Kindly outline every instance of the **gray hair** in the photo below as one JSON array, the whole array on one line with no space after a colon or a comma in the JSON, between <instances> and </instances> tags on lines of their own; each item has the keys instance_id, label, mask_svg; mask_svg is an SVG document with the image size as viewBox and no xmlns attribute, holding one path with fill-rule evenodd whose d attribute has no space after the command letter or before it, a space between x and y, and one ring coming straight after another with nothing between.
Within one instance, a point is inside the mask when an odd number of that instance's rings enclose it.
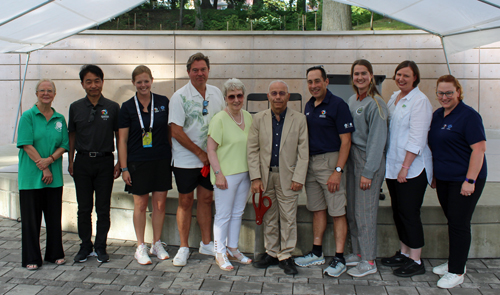
<instances>
[{"instance_id":1,"label":"gray hair","mask_svg":"<svg viewBox=\"0 0 500 295\"><path fill-rule=\"evenodd\" d=\"M272 85L275 83L281 83L285 85L287 92L289 92L289 88L286 82L285 82L281 80L274 80L276 81L272 81L269 85L268 90L268 94L270 91L271 84Z\"/></svg>"},{"instance_id":2,"label":"gray hair","mask_svg":"<svg viewBox=\"0 0 500 295\"><path fill-rule=\"evenodd\" d=\"M226 97L228 91L241 90L245 95L245 90L246 90L244 85L240 80L235 78L230 78L232 79L228 79L224 84L222 90L224 97Z\"/></svg>"},{"instance_id":3,"label":"gray hair","mask_svg":"<svg viewBox=\"0 0 500 295\"><path fill-rule=\"evenodd\" d=\"M48 82L51 83L53 90L54 94L56 93L56 89L55 84L51 79L43 78L44 79L40 79L36 85L36 93L38 90L38 88L40 84L44 82Z\"/></svg>"}]
</instances>

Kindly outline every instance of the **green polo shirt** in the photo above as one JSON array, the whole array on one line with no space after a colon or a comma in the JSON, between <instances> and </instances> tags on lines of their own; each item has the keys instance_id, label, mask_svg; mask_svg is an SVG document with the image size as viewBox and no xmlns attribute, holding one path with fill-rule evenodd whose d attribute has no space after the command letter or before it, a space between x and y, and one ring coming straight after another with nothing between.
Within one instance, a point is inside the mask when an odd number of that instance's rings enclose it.
<instances>
[{"instance_id":1,"label":"green polo shirt","mask_svg":"<svg viewBox=\"0 0 500 295\"><path fill-rule=\"evenodd\" d=\"M51 184L45 184L42 180L43 173L29 157L22 147L25 145L33 145L42 158L46 158L53 154L57 148L61 147L69 151L69 140L66 122L64 116L58 113L53 109L54 113L48 122L45 117L39 110L35 104L31 109L23 113L19 123L17 145L19 152L19 160L18 183L19 190L39 189L49 187L53 188L63 186L62 161L62 157L58 158L55 162L50 165L49 168L53 175L53 180Z\"/></svg>"}]
</instances>

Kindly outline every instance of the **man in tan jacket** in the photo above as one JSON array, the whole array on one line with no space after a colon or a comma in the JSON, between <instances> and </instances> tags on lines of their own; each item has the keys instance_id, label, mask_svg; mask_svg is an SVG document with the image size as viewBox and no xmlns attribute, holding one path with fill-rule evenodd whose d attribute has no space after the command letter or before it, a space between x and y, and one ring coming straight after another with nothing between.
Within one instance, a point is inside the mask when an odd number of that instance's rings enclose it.
<instances>
[{"instance_id":1,"label":"man in tan jacket","mask_svg":"<svg viewBox=\"0 0 500 295\"><path fill-rule=\"evenodd\" d=\"M252 182L252 193L262 192L272 200L272 206L263 217L266 254L262 254L252 266L259 268L266 268L271 265L279 265L286 274L292 275L297 273L291 254L296 246L297 236L296 216L299 193L302 189L306 176L309 156L307 122L303 114L287 108L287 103L290 97L287 84L282 81L272 81L267 96L272 108L256 114L249 132L247 152L250 178Z\"/></svg>"}]
</instances>

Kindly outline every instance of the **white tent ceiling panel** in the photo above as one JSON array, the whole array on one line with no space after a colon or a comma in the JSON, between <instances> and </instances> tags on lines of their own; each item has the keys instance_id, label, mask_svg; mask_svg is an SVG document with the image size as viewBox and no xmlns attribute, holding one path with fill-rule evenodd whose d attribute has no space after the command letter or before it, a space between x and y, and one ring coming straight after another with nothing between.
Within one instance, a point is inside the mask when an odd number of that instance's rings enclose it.
<instances>
[{"instance_id":1,"label":"white tent ceiling panel","mask_svg":"<svg viewBox=\"0 0 500 295\"><path fill-rule=\"evenodd\" d=\"M53 0L46 1L36 0L17 1L27 6L25 7L19 6L16 1L6 0L6 2L12 2L12 7L7 7L8 3L1 2L0 8L0 19L6 20L0 25L0 52L30 52L99 24L107 21L141 4L144 0ZM34 7L27 7L28 3ZM6 9L2 10L4 4Z\"/></svg>"}]
</instances>

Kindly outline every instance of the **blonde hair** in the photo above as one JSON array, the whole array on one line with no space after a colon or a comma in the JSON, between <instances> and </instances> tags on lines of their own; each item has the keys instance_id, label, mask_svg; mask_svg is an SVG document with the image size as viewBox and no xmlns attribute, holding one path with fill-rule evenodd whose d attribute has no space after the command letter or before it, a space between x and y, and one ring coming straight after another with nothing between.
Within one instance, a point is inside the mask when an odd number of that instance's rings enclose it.
<instances>
[{"instance_id":1,"label":"blonde hair","mask_svg":"<svg viewBox=\"0 0 500 295\"><path fill-rule=\"evenodd\" d=\"M151 79L153 79L151 71L147 66L143 65L139 65L133 70L132 75L132 81L135 81L135 77L141 74L146 73L148 74Z\"/></svg>"},{"instance_id":2,"label":"blonde hair","mask_svg":"<svg viewBox=\"0 0 500 295\"><path fill-rule=\"evenodd\" d=\"M377 99L376 98L377 96L383 99L381 95L378 91L376 87L375 81L375 78L373 74L373 68L370 62L364 59L360 59L355 61L352 65L351 70L351 83L353 79L354 69L355 65L360 65L366 67L372 77L371 76L369 87L367 93L370 97L371 96L377 105L380 117L384 120L386 119L384 115L381 107ZM352 82L352 85L356 93L359 95L358 88Z\"/></svg>"},{"instance_id":3,"label":"blonde hair","mask_svg":"<svg viewBox=\"0 0 500 295\"><path fill-rule=\"evenodd\" d=\"M51 79L43 78L44 79L40 79L36 85L36 92L38 92L39 85L44 82L48 82L51 83L53 89L54 95L56 92L56 88L55 84Z\"/></svg>"}]
</instances>

